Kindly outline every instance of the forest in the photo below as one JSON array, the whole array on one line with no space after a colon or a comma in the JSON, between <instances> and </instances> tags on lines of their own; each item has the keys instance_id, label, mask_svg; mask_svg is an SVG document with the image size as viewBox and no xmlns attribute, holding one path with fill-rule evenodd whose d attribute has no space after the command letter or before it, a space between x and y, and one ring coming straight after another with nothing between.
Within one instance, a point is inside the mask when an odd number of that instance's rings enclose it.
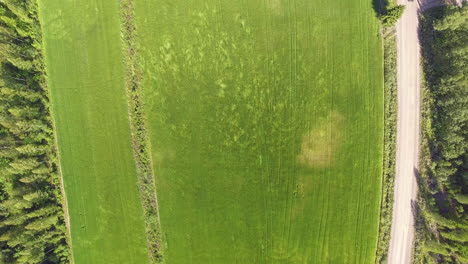
<instances>
[{"instance_id":1,"label":"forest","mask_svg":"<svg viewBox=\"0 0 468 264\"><path fill-rule=\"evenodd\" d=\"M53 125L50 115L48 91L46 85L41 42L40 27L37 14L37 2L33 0L5 0L0 2L0 263L69 263L70 255L63 209L57 155L54 142Z\"/></svg>"},{"instance_id":2,"label":"forest","mask_svg":"<svg viewBox=\"0 0 468 264\"><path fill-rule=\"evenodd\" d=\"M422 16L421 26L422 34L422 49L425 84L423 90L423 115L419 182L420 194L417 209L417 237L415 253L415 263L468 263L468 157L467 153L468 143L468 114L467 110L468 96L468 28L468 4L461 8L453 6L440 7L426 11Z\"/></svg>"}]
</instances>

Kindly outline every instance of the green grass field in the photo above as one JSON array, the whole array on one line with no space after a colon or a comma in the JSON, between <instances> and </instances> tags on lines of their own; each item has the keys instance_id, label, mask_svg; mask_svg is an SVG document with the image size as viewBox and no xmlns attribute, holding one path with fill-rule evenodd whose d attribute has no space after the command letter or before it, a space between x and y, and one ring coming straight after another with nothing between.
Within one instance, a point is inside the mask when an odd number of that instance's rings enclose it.
<instances>
[{"instance_id":1,"label":"green grass field","mask_svg":"<svg viewBox=\"0 0 468 264\"><path fill-rule=\"evenodd\" d=\"M75 263L97 264L126 263L145 264L148 260L142 207L139 197L135 164L133 158L124 81L124 69L120 33L119 5L117 1L99 0L39 0L45 47L48 79L53 102L54 117L56 122L61 163L70 214L72 239Z\"/></svg>"},{"instance_id":2,"label":"green grass field","mask_svg":"<svg viewBox=\"0 0 468 264\"><path fill-rule=\"evenodd\" d=\"M191 263L374 263L379 216L383 129L383 97L382 52L379 25L369 0L276 0L230 1L208 0L135 0L141 62L144 70L143 87L150 134L166 260L168 264Z\"/></svg>"}]
</instances>

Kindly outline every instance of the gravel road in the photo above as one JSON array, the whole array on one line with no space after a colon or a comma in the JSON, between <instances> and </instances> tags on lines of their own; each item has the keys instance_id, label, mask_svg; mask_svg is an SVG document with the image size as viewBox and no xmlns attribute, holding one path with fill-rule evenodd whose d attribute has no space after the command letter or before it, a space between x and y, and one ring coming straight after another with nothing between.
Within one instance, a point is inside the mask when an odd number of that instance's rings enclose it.
<instances>
[{"instance_id":1,"label":"gravel road","mask_svg":"<svg viewBox=\"0 0 468 264\"><path fill-rule=\"evenodd\" d=\"M416 198L417 190L416 174L417 174L419 151L420 93L420 46L418 34L419 20L419 12L431 6L440 5L439 1L428 0L416 1L399 0L399 4L406 5L405 11L397 26L398 70L398 111L396 177L395 182L392 227L388 264L410 264L414 238L414 218L412 206Z\"/></svg>"}]
</instances>

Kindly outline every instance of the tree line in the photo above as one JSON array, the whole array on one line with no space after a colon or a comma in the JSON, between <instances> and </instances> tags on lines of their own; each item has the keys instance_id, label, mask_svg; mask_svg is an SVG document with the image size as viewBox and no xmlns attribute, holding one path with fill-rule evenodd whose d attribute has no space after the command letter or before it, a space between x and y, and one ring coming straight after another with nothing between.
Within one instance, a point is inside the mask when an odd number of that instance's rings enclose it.
<instances>
[{"instance_id":1,"label":"tree line","mask_svg":"<svg viewBox=\"0 0 468 264\"><path fill-rule=\"evenodd\" d=\"M69 263L70 253L67 241L57 160L47 87L46 86L40 27L37 13L38 9L36 0L1 0L0 5L0 263Z\"/></svg>"},{"instance_id":2,"label":"tree line","mask_svg":"<svg viewBox=\"0 0 468 264\"><path fill-rule=\"evenodd\" d=\"M462 8L451 6L438 7L422 13L421 27L423 62L425 85L423 89L423 112L421 158L419 177L420 195L417 209L417 236L415 252L415 263L468 263L468 153L468 37L468 6L466 3Z\"/></svg>"}]
</instances>

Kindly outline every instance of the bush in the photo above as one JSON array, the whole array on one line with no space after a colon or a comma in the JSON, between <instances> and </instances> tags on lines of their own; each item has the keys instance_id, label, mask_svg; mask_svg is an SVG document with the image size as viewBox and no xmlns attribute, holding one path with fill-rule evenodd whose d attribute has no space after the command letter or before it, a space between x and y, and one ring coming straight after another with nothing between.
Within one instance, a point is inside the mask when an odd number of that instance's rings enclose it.
<instances>
[{"instance_id":1,"label":"bush","mask_svg":"<svg viewBox=\"0 0 468 264\"><path fill-rule=\"evenodd\" d=\"M394 6L386 10L386 11L380 18L384 26L390 27L391 26L395 25L402 15L405 9L405 6L399 5L395 6Z\"/></svg>"}]
</instances>

